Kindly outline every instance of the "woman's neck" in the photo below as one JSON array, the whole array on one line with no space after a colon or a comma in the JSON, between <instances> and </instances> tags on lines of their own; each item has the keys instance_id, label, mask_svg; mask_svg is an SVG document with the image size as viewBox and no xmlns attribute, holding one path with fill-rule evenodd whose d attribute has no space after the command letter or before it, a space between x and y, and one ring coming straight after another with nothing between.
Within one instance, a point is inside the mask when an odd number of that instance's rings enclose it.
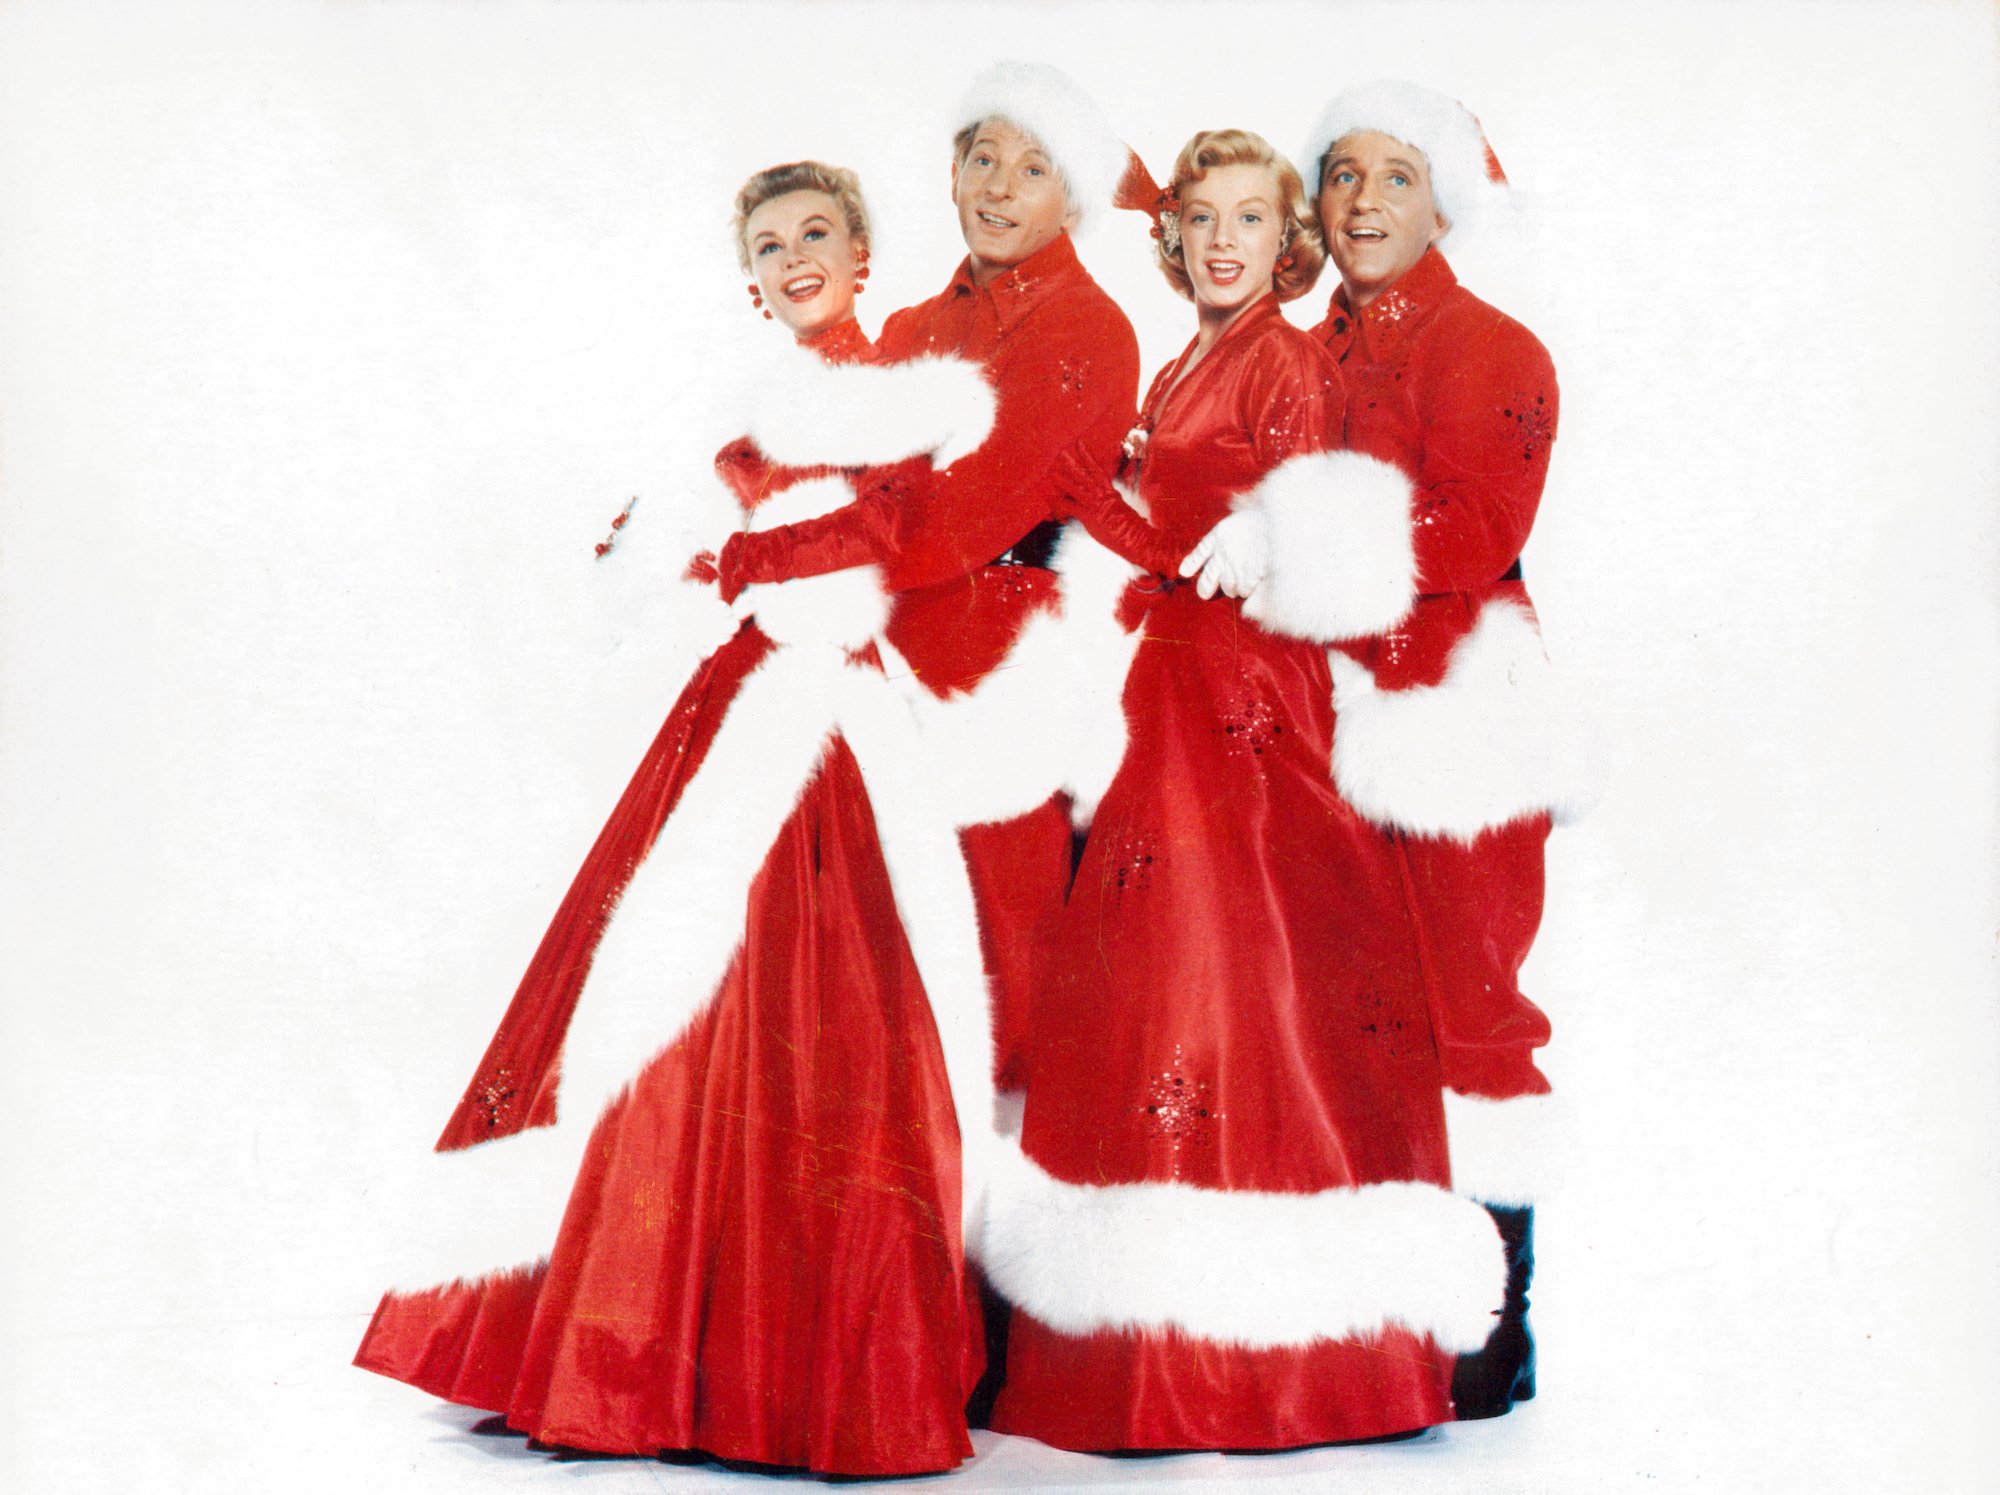
<instances>
[{"instance_id":1,"label":"woman's neck","mask_svg":"<svg viewBox=\"0 0 2000 1495\"><path fill-rule=\"evenodd\" d=\"M1250 299L1231 307L1221 308L1198 303L1198 331L1196 341L1196 360L1204 355L1224 333L1244 315L1274 292L1267 287Z\"/></svg>"}]
</instances>

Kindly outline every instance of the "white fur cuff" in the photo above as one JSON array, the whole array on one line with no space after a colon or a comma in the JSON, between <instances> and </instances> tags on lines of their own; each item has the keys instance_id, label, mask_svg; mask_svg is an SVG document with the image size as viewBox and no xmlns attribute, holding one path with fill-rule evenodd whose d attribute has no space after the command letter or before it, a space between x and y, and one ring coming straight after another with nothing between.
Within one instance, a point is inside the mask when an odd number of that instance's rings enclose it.
<instances>
[{"instance_id":1,"label":"white fur cuff","mask_svg":"<svg viewBox=\"0 0 2000 1495\"><path fill-rule=\"evenodd\" d=\"M1507 1207L1531 1206L1559 1180L1556 1152L1562 1109L1554 1094L1544 1094L1497 1100L1444 1091L1444 1103L1455 1192L1483 1203Z\"/></svg>"},{"instance_id":2,"label":"white fur cuff","mask_svg":"<svg viewBox=\"0 0 2000 1495\"><path fill-rule=\"evenodd\" d=\"M940 468L978 447L992 426L997 399L978 364L951 357L927 357L896 365L827 365L816 358L791 351L758 381L749 435L772 461L795 466L862 467L930 453Z\"/></svg>"},{"instance_id":3,"label":"white fur cuff","mask_svg":"<svg viewBox=\"0 0 2000 1495\"><path fill-rule=\"evenodd\" d=\"M1237 503L1237 508L1256 507L1270 521L1271 565L1264 581L1244 602L1244 616L1272 631L1323 643L1362 637L1387 631L1407 614L1415 599L1416 566L1410 525L1413 490L1408 478L1396 467L1355 451L1299 456L1277 467Z\"/></svg>"}]
</instances>

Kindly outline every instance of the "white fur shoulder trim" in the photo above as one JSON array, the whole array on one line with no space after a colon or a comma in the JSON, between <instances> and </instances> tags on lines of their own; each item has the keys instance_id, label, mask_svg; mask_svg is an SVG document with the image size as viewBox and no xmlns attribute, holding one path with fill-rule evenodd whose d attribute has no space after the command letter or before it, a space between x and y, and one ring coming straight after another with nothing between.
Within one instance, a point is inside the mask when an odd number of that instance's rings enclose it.
<instances>
[{"instance_id":1,"label":"white fur shoulder trim","mask_svg":"<svg viewBox=\"0 0 2000 1495\"><path fill-rule=\"evenodd\" d=\"M1410 524L1413 488L1398 468L1358 452L1344 451L1296 457L1274 469L1235 505L1264 513L1270 525L1271 563L1267 577L1244 602L1243 615L1274 632L1320 642L1333 642L1385 632L1406 616L1415 599L1416 567Z\"/></svg>"},{"instance_id":2,"label":"white fur shoulder trim","mask_svg":"<svg viewBox=\"0 0 2000 1495\"><path fill-rule=\"evenodd\" d=\"M953 357L925 357L894 365L832 365L789 349L758 384L749 434L768 458L786 465L856 467L887 463L929 452L940 468L977 448L993 425L996 397L979 364Z\"/></svg>"},{"instance_id":3,"label":"white fur shoulder trim","mask_svg":"<svg viewBox=\"0 0 2000 1495\"><path fill-rule=\"evenodd\" d=\"M1333 764L1337 788L1356 810L1378 824L1420 836L1450 836L1469 843L1482 832L1545 810L1563 824L1583 817L1601 793L1605 775L1604 752L1594 718L1547 659L1536 624L1527 610L1509 599L1488 601L1472 629L1457 643L1439 685L1382 692L1367 669L1337 651L1330 652L1336 719Z\"/></svg>"},{"instance_id":4,"label":"white fur shoulder trim","mask_svg":"<svg viewBox=\"0 0 2000 1495\"><path fill-rule=\"evenodd\" d=\"M1260 1348L1369 1336L1393 1325L1433 1336L1444 1349L1463 1353L1484 1345L1504 1297L1507 1269L1503 1244L1488 1213L1475 1201L1424 1183L1394 1182L1300 1194L1210 1190L1171 1182L1084 1186L1056 1180L1011 1144L995 1148L993 1181L975 1251L990 1281L1004 1296L1050 1328L1075 1336L1102 1330L1179 1331L1203 1338Z\"/></svg>"}]
</instances>

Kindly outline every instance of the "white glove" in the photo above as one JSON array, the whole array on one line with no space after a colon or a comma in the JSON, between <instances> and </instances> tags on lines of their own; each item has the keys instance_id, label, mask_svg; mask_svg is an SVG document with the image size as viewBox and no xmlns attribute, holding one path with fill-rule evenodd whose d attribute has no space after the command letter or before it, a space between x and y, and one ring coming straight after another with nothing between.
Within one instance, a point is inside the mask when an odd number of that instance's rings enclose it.
<instances>
[{"instance_id":1,"label":"white glove","mask_svg":"<svg viewBox=\"0 0 2000 1495\"><path fill-rule=\"evenodd\" d=\"M1184 577L1198 575L1197 592L1203 600L1220 592L1233 597L1246 597L1262 583L1270 570L1271 540L1269 520L1259 509L1243 509L1229 515L1212 528L1181 562L1179 572Z\"/></svg>"}]
</instances>

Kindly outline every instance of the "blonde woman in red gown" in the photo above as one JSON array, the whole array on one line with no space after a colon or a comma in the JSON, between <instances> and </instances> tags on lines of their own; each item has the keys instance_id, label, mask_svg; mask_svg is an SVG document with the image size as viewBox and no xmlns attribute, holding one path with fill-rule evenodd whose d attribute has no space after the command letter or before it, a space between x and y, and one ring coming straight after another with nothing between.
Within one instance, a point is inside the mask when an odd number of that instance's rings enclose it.
<instances>
[{"instance_id":1,"label":"blonde woman in red gown","mask_svg":"<svg viewBox=\"0 0 2000 1495\"><path fill-rule=\"evenodd\" d=\"M1319 341L1286 321L1279 303L1309 290L1324 256L1297 173L1258 136L1230 129L1192 138L1162 199L1160 263L1198 312L1197 337L1152 383L1126 451L1151 531L1077 479L1085 522L1154 576L1135 585L1143 632L1125 690L1130 745L1092 826L1055 952L1059 976L1036 1016L1018 1170L988 1205L982 1260L1015 1309L994 1427L1078 1450L1259 1449L1394 1435L1449 1420L1452 1351L1477 1349L1503 1296L1505 1254L1483 1210L1451 1193L1437 1057L1396 845L1343 800L1332 778L1332 684L1326 646L1266 625L1253 584L1292 560L1282 551L1251 560L1201 543L1230 514L1265 502L1313 464L1344 459L1380 487L1395 475L1353 453L1330 459L1346 414L1341 372ZM1381 601L1342 597L1355 633L1379 630Z\"/></svg>"},{"instance_id":2,"label":"blonde woman in red gown","mask_svg":"<svg viewBox=\"0 0 2000 1495\"><path fill-rule=\"evenodd\" d=\"M385 1296L355 1362L452 1401L502 1414L506 1426L553 1446L641 1456L676 1450L844 1475L898 1475L949 1469L971 1454L963 1407L982 1366L982 1339L966 1318L957 1127L947 1050L990 1054L969 887L951 904L952 866L919 879L964 926L929 946L921 977L864 774L837 725L860 692L882 689L872 643L887 613L877 577L865 571L747 592L735 610L752 617L691 679L577 876L438 1148L440 1231L448 1249L412 1279L447 1285ZM852 472L779 465L835 450L846 467L976 447L993 402L974 367L935 362L915 370L793 368L768 380L766 412L716 463L754 528L808 517L853 501ZM852 173L807 162L760 172L738 196L736 232L754 303L827 365L860 365L871 353L852 310L867 273L868 225ZM944 986L976 1010L934 1020Z\"/></svg>"}]
</instances>

